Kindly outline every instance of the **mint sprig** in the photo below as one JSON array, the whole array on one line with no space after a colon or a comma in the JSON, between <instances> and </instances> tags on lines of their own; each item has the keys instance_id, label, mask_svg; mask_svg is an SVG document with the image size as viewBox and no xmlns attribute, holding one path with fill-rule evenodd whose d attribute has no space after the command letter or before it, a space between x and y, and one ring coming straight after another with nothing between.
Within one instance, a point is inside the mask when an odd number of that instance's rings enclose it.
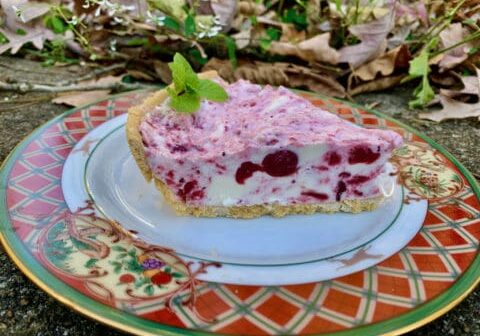
<instances>
[{"instance_id":1,"label":"mint sprig","mask_svg":"<svg viewBox=\"0 0 480 336\"><path fill-rule=\"evenodd\" d=\"M218 102L223 102L228 99L228 95L222 86L211 80L198 78L197 74L193 70L187 60L180 54L176 52L172 62L168 64L172 73L173 87L167 87L167 92L170 98L170 107L181 113L192 113L196 111L200 108L200 102L202 98L205 99Z\"/></svg>"}]
</instances>

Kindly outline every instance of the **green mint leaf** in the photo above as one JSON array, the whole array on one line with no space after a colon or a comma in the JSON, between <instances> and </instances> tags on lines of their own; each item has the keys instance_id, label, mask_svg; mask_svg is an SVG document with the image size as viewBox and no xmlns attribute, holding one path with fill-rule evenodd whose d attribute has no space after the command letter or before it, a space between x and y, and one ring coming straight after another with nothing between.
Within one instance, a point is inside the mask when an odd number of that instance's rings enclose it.
<instances>
[{"instance_id":1,"label":"green mint leaf","mask_svg":"<svg viewBox=\"0 0 480 336\"><path fill-rule=\"evenodd\" d=\"M170 96L170 106L177 111L183 113L192 113L199 109L200 105L200 96L196 93L185 92L184 94L174 96Z\"/></svg>"},{"instance_id":2,"label":"green mint leaf","mask_svg":"<svg viewBox=\"0 0 480 336\"><path fill-rule=\"evenodd\" d=\"M192 15L188 15L185 20L184 25L184 26L185 35L188 37L192 36L196 31L196 26L194 17Z\"/></svg>"},{"instance_id":3,"label":"green mint leaf","mask_svg":"<svg viewBox=\"0 0 480 336\"><path fill-rule=\"evenodd\" d=\"M186 75L185 82L186 86L190 91L194 92L198 92L200 84L200 81L197 75L198 74L191 72L193 73L187 73Z\"/></svg>"},{"instance_id":4,"label":"green mint leaf","mask_svg":"<svg viewBox=\"0 0 480 336\"><path fill-rule=\"evenodd\" d=\"M165 27L176 32L178 32L180 28L180 26L178 22L173 18L169 16L166 16L163 22Z\"/></svg>"},{"instance_id":5,"label":"green mint leaf","mask_svg":"<svg viewBox=\"0 0 480 336\"><path fill-rule=\"evenodd\" d=\"M228 95L224 88L215 82L211 80L204 79L199 81L200 83L199 89L198 92L199 96L206 99L218 102L223 102L227 100L228 99Z\"/></svg>"},{"instance_id":6,"label":"green mint leaf","mask_svg":"<svg viewBox=\"0 0 480 336\"><path fill-rule=\"evenodd\" d=\"M175 62L168 63L168 65L172 73L172 77L174 86L174 91L176 94L180 93L185 90L185 86L186 72L184 67L180 64L174 61Z\"/></svg>"}]
</instances>

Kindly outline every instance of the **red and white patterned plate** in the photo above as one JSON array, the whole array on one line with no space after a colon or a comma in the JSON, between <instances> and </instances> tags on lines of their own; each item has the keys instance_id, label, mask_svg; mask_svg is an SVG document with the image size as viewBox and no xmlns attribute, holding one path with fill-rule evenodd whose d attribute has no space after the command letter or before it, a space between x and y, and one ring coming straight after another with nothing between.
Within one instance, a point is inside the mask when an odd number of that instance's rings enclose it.
<instances>
[{"instance_id":1,"label":"red and white patterned plate","mask_svg":"<svg viewBox=\"0 0 480 336\"><path fill-rule=\"evenodd\" d=\"M128 332L150 335L221 334L261 335L280 334L319 334L324 333L377 335L387 333L398 334L422 325L449 310L470 292L479 281L480 269L479 243L480 237L479 188L472 176L446 151L429 139L375 111L370 111L342 102L302 93L314 103L360 125L393 129L404 136L407 145L396 153L392 161L398 172L399 181L408 192L405 203L415 204L428 201L428 210L422 228L404 248L381 262L362 271L330 280L288 285L264 286L227 284L221 281L204 281L206 273L220 266L215 262L192 262L171 249L141 241L132 227L98 215L93 202L88 201L76 209L69 209L66 201L70 196L62 193L62 172L66 159L80 140L91 130L109 120L126 112L127 108L146 96L144 91L117 96L81 109L68 112L38 129L16 148L3 164L0 174L2 192L0 238L10 256L27 275L44 290L69 306L91 317ZM360 248L349 258L341 257L346 266L374 257L364 248ZM85 141L74 149L90 156L94 143Z\"/></svg>"}]
</instances>

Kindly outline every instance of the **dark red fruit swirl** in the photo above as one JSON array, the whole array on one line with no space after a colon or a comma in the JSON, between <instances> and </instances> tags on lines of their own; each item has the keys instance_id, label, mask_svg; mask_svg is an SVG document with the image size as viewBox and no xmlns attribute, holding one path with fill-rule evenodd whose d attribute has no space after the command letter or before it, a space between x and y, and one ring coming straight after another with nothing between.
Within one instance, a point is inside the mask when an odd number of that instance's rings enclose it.
<instances>
[{"instance_id":1,"label":"dark red fruit swirl","mask_svg":"<svg viewBox=\"0 0 480 336\"><path fill-rule=\"evenodd\" d=\"M253 175L256 171L263 171L263 169L260 165L252 163L253 162L247 161L249 162L243 162L239 168L237 169L235 177L238 184L244 184L246 179L247 179Z\"/></svg>"},{"instance_id":2,"label":"dark red fruit swirl","mask_svg":"<svg viewBox=\"0 0 480 336\"><path fill-rule=\"evenodd\" d=\"M368 147L363 145L359 145L351 149L349 154L349 163L352 164L363 163L370 164L374 162L380 157L380 153L376 153L373 151Z\"/></svg>"},{"instance_id":3,"label":"dark red fruit swirl","mask_svg":"<svg viewBox=\"0 0 480 336\"><path fill-rule=\"evenodd\" d=\"M243 162L237 170L235 176L237 183L242 184L257 171L262 171L273 177L281 177L291 175L297 171L298 157L295 153L289 150L280 150L273 153L266 155L263 160L261 165L256 164L249 161L247 162Z\"/></svg>"},{"instance_id":4,"label":"dark red fruit swirl","mask_svg":"<svg viewBox=\"0 0 480 336\"><path fill-rule=\"evenodd\" d=\"M262 165L265 172L270 175L276 177L288 176L296 172L298 163L298 156L293 152L289 150L279 150L279 151L266 155L262 162Z\"/></svg>"},{"instance_id":5,"label":"dark red fruit swirl","mask_svg":"<svg viewBox=\"0 0 480 336\"><path fill-rule=\"evenodd\" d=\"M302 192L301 195L312 197L321 200L326 200L328 199L328 195L323 193L319 193L311 191L307 191L309 192Z\"/></svg>"}]
</instances>

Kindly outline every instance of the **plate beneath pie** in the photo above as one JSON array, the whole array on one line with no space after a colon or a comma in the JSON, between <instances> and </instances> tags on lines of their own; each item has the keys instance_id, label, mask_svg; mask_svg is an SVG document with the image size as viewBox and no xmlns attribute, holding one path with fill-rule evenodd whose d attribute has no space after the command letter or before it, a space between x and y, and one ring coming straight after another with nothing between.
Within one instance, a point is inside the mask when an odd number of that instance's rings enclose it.
<instances>
[{"instance_id":1,"label":"plate beneath pie","mask_svg":"<svg viewBox=\"0 0 480 336\"><path fill-rule=\"evenodd\" d=\"M82 206L86 199L91 199L97 208L105 217L119 222L125 229L135 231L138 237L148 243L169 248L188 260L197 261L217 262L222 264L221 268L211 270L198 278L208 281L221 281L238 284L276 285L326 280L365 269L387 258L405 246L419 230L426 214L427 204L425 200L408 203L404 202L408 192L391 177L388 198L374 211L355 214L343 213L303 215L292 215L281 218L266 216L254 219L204 218L176 215L155 188L154 184L146 182L135 163L127 145L124 126L127 116L119 116L103 124L88 134L75 147L80 148L89 142L93 148L89 156L69 156L64 167L62 185L67 204L72 211Z\"/></svg>"}]
</instances>

